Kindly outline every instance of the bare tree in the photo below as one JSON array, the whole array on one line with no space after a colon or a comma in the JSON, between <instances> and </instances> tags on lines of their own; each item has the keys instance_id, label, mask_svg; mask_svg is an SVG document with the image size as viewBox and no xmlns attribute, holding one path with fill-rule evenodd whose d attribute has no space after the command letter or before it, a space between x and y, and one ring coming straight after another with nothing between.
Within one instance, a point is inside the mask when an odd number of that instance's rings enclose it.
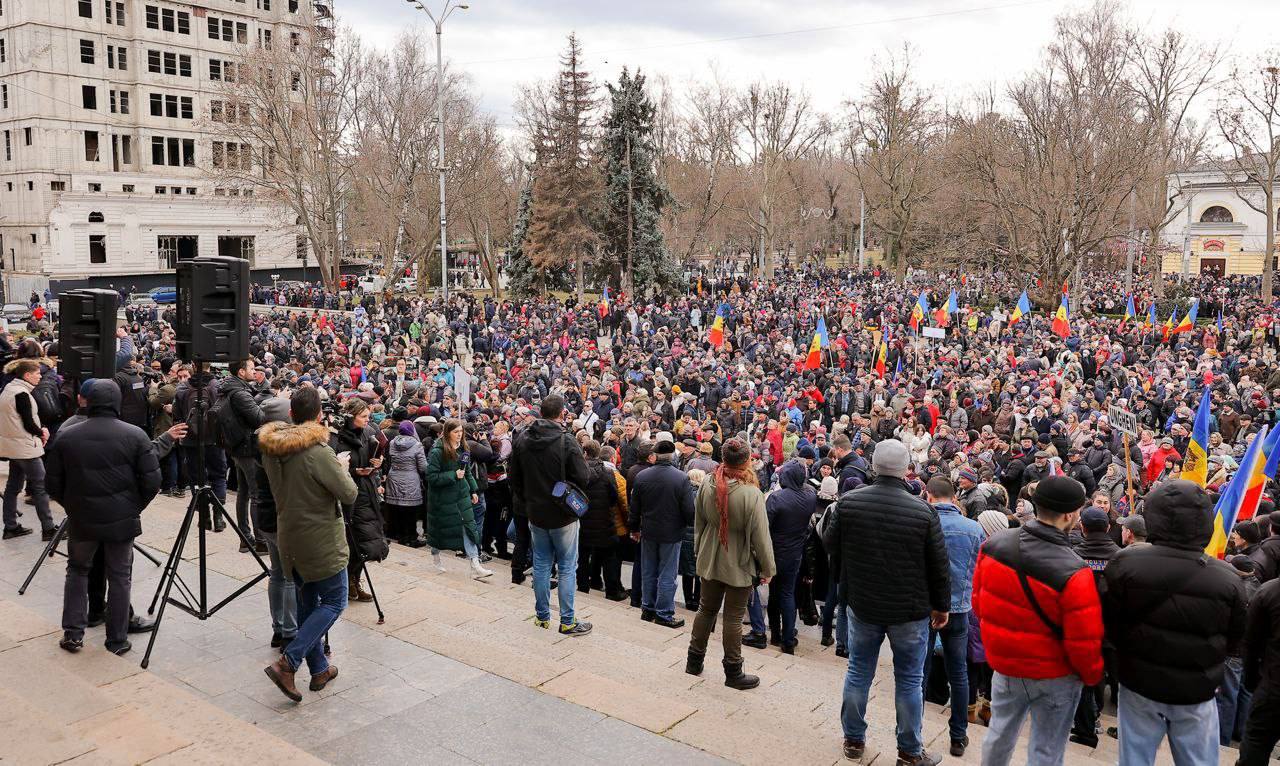
<instances>
[{"instance_id":1,"label":"bare tree","mask_svg":"<svg viewBox=\"0 0 1280 766\"><path fill-rule=\"evenodd\" d=\"M1269 52L1258 59L1236 64L1227 80L1216 113L1217 126L1231 154L1219 164L1222 171L1234 185L1237 196L1246 204L1265 218L1265 243L1261 297L1268 305L1272 299L1274 242L1277 215L1275 189L1280 171L1280 48Z\"/></svg>"},{"instance_id":2,"label":"bare tree","mask_svg":"<svg viewBox=\"0 0 1280 766\"><path fill-rule=\"evenodd\" d=\"M364 60L359 39L347 30L333 31L308 20L290 41L252 48L241 61L221 63L219 96L208 121L222 137L214 139L209 173L219 182L255 192L255 196L282 202L306 235L306 243L316 255L323 284L335 290L343 248L339 223L350 193L357 156L354 143L357 109L364 92Z\"/></svg>"}]
</instances>

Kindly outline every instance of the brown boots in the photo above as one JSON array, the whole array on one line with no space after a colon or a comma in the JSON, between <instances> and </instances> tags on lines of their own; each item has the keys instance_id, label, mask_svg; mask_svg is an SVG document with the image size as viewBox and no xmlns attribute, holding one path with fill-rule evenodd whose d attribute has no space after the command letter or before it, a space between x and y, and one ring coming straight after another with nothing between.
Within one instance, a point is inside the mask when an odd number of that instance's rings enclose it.
<instances>
[{"instance_id":1,"label":"brown boots","mask_svg":"<svg viewBox=\"0 0 1280 766\"><path fill-rule=\"evenodd\" d=\"M983 697L979 697L977 702L968 706L968 722L974 724L979 724L988 727L991 716L990 702Z\"/></svg>"},{"instance_id":2,"label":"brown boots","mask_svg":"<svg viewBox=\"0 0 1280 766\"><path fill-rule=\"evenodd\" d=\"M263 671L287 697L295 702L301 702L302 696L295 684L295 673L283 655Z\"/></svg>"},{"instance_id":3,"label":"brown boots","mask_svg":"<svg viewBox=\"0 0 1280 766\"><path fill-rule=\"evenodd\" d=\"M368 592L363 589L360 578L358 577L349 577L349 601L368 602L373 601L373 596Z\"/></svg>"}]
</instances>

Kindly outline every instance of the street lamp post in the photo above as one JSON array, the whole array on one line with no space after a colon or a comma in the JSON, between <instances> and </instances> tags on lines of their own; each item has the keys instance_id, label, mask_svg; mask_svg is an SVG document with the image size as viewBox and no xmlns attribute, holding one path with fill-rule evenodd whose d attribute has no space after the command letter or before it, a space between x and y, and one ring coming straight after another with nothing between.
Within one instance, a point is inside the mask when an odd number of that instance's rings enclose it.
<instances>
[{"instance_id":1,"label":"street lamp post","mask_svg":"<svg viewBox=\"0 0 1280 766\"><path fill-rule=\"evenodd\" d=\"M436 98L438 145L439 210L441 266L441 291L442 301L448 302L448 259L445 172L446 174L442 90L443 67L442 54L442 36L443 24L455 10L465 10L470 7L465 4L457 4L450 0L445 0L444 7L438 17L418 0L407 0L410 4L427 14L434 24L436 36L437 66L435 87Z\"/></svg>"}]
</instances>

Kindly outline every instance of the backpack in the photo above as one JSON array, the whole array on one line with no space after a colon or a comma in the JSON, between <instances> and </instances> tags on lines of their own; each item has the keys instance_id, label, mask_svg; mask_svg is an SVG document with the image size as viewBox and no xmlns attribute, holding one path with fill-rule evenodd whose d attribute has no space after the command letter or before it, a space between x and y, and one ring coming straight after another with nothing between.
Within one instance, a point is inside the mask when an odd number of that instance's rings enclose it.
<instances>
[{"instance_id":1,"label":"backpack","mask_svg":"<svg viewBox=\"0 0 1280 766\"><path fill-rule=\"evenodd\" d=\"M242 445L248 434L241 424L231 403L231 394L219 395L209 408L206 418L206 424L208 435L208 442L216 445L226 450L233 451Z\"/></svg>"},{"instance_id":2,"label":"backpack","mask_svg":"<svg viewBox=\"0 0 1280 766\"><path fill-rule=\"evenodd\" d=\"M40 381L33 389L31 395L35 402L40 422L44 425L53 425L63 420L65 412L58 377L51 369L43 374Z\"/></svg>"},{"instance_id":3,"label":"backpack","mask_svg":"<svg viewBox=\"0 0 1280 766\"><path fill-rule=\"evenodd\" d=\"M113 379L119 388L121 393L120 420L137 426L150 434L149 425L150 408L147 399L146 385L140 376L131 372L121 371L116 373Z\"/></svg>"}]
</instances>

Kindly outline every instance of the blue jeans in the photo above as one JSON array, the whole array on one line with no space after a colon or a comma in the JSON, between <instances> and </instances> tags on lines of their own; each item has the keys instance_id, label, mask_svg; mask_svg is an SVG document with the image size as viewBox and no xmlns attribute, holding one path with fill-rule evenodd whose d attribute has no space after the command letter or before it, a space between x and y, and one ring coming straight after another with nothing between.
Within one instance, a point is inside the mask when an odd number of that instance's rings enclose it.
<instances>
[{"instance_id":1,"label":"blue jeans","mask_svg":"<svg viewBox=\"0 0 1280 766\"><path fill-rule=\"evenodd\" d=\"M969 702L969 685L967 655L968 643L968 612L952 612L947 625L940 631L929 630L928 645L924 665L924 679L928 679L933 658L933 648L939 634L942 640L943 658L948 678L950 697L949 734L952 741L961 740L967 734L967 706Z\"/></svg>"},{"instance_id":2,"label":"blue jeans","mask_svg":"<svg viewBox=\"0 0 1280 766\"><path fill-rule=\"evenodd\" d=\"M848 619L849 629L848 645L850 657L844 686L841 715L844 738L858 742L866 742L866 711L870 688L874 679L880 648L887 634L893 657L898 750L904 754L915 755L923 752L922 731L923 703L922 689L923 669L927 647L928 619L892 625L875 625L863 622L849 609Z\"/></svg>"},{"instance_id":3,"label":"blue jeans","mask_svg":"<svg viewBox=\"0 0 1280 766\"><path fill-rule=\"evenodd\" d=\"M556 565L558 573L558 586L557 591L561 624L567 626L575 625L574 602L575 593L580 522L576 521L557 529L544 529L529 523L533 559L533 583L536 617L540 620L550 620L550 580L552 564Z\"/></svg>"},{"instance_id":4,"label":"blue jeans","mask_svg":"<svg viewBox=\"0 0 1280 766\"><path fill-rule=\"evenodd\" d=\"M1082 689L1082 681L1073 675L1049 679L1026 679L1010 677L995 671L991 686L991 715L990 726L982 747L982 763L986 766L1005 766L1010 763L1024 721L1030 715L1031 726L1026 763L1038 766L1059 766L1063 763L1068 737Z\"/></svg>"},{"instance_id":5,"label":"blue jeans","mask_svg":"<svg viewBox=\"0 0 1280 766\"><path fill-rule=\"evenodd\" d=\"M485 525L487 504L485 494L482 492L478 494L479 502L473 505L473 512L475 520L477 532L477 540L484 540L484 529Z\"/></svg>"},{"instance_id":6,"label":"blue jeans","mask_svg":"<svg viewBox=\"0 0 1280 766\"><path fill-rule=\"evenodd\" d=\"M761 601L758 587L751 587L747 607L747 612L750 623L750 629L751 633L765 634L767 629L764 612Z\"/></svg>"},{"instance_id":7,"label":"blue jeans","mask_svg":"<svg viewBox=\"0 0 1280 766\"><path fill-rule=\"evenodd\" d=\"M1243 660L1239 657L1228 657L1225 664L1223 681L1216 694L1219 725L1219 744L1225 747L1230 745L1233 739L1242 739L1251 703L1252 695L1242 684Z\"/></svg>"},{"instance_id":8,"label":"blue jeans","mask_svg":"<svg viewBox=\"0 0 1280 766\"><path fill-rule=\"evenodd\" d=\"M166 492L171 491L178 486L180 477L179 468L179 459L180 449L175 447L164 457L159 459L162 476L162 482L161 491Z\"/></svg>"},{"instance_id":9,"label":"blue jeans","mask_svg":"<svg viewBox=\"0 0 1280 766\"><path fill-rule=\"evenodd\" d=\"M337 621L348 603L348 573L345 567L329 577L315 582L306 583L295 571L293 576L297 595L297 614L299 625L294 639L283 654L290 667L297 671L305 659L312 676L322 673L330 667L323 650L324 636Z\"/></svg>"},{"instance_id":10,"label":"blue jeans","mask_svg":"<svg viewBox=\"0 0 1280 766\"><path fill-rule=\"evenodd\" d=\"M293 581L285 576L282 567L276 533L259 531L260 535L266 544L270 563L270 572L268 582L268 591L269 609L272 621L273 632L285 638L293 639L297 632L297 602L296 589Z\"/></svg>"},{"instance_id":11,"label":"blue jeans","mask_svg":"<svg viewBox=\"0 0 1280 766\"><path fill-rule=\"evenodd\" d=\"M674 617L676 585L681 543L657 543L642 537L640 542L642 562L642 609L655 612L658 617L669 620Z\"/></svg>"},{"instance_id":12,"label":"blue jeans","mask_svg":"<svg viewBox=\"0 0 1280 766\"><path fill-rule=\"evenodd\" d=\"M770 592L769 596L771 603L776 599L776 608L780 617L781 627L780 639L782 646L793 646L797 643L796 626L797 609L796 604L796 585L799 575L800 557L796 556L790 559L780 558L776 561L776 575L770 582Z\"/></svg>"},{"instance_id":13,"label":"blue jeans","mask_svg":"<svg viewBox=\"0 0 1280 766\"><path fill-rule=\"evenodd\" d=\"M1156 702L1120 685L1118 707L1119 751L1118 766L1131 766L1154 763L1157 751L1163 739L1167 736L1175 765L1218 763L1219 751L1217 728L1216 703L1212 699L1201 703L1185 705L1175 705Z\"/></svg>"},{"instance_id":14,"label":"blue jeans","mask_svg":"<svg viewBox=\"0 0 1280 766\"><path fill-rule=\"evenodd\" d=\"M839 582L839 575L838 570L831 578L821 613L821 628L824 634L832 631L833 619L835 624L834 639L837 650L847 649L847 613L843 607L844 589Z\"/></svg>"}]
</instances>

